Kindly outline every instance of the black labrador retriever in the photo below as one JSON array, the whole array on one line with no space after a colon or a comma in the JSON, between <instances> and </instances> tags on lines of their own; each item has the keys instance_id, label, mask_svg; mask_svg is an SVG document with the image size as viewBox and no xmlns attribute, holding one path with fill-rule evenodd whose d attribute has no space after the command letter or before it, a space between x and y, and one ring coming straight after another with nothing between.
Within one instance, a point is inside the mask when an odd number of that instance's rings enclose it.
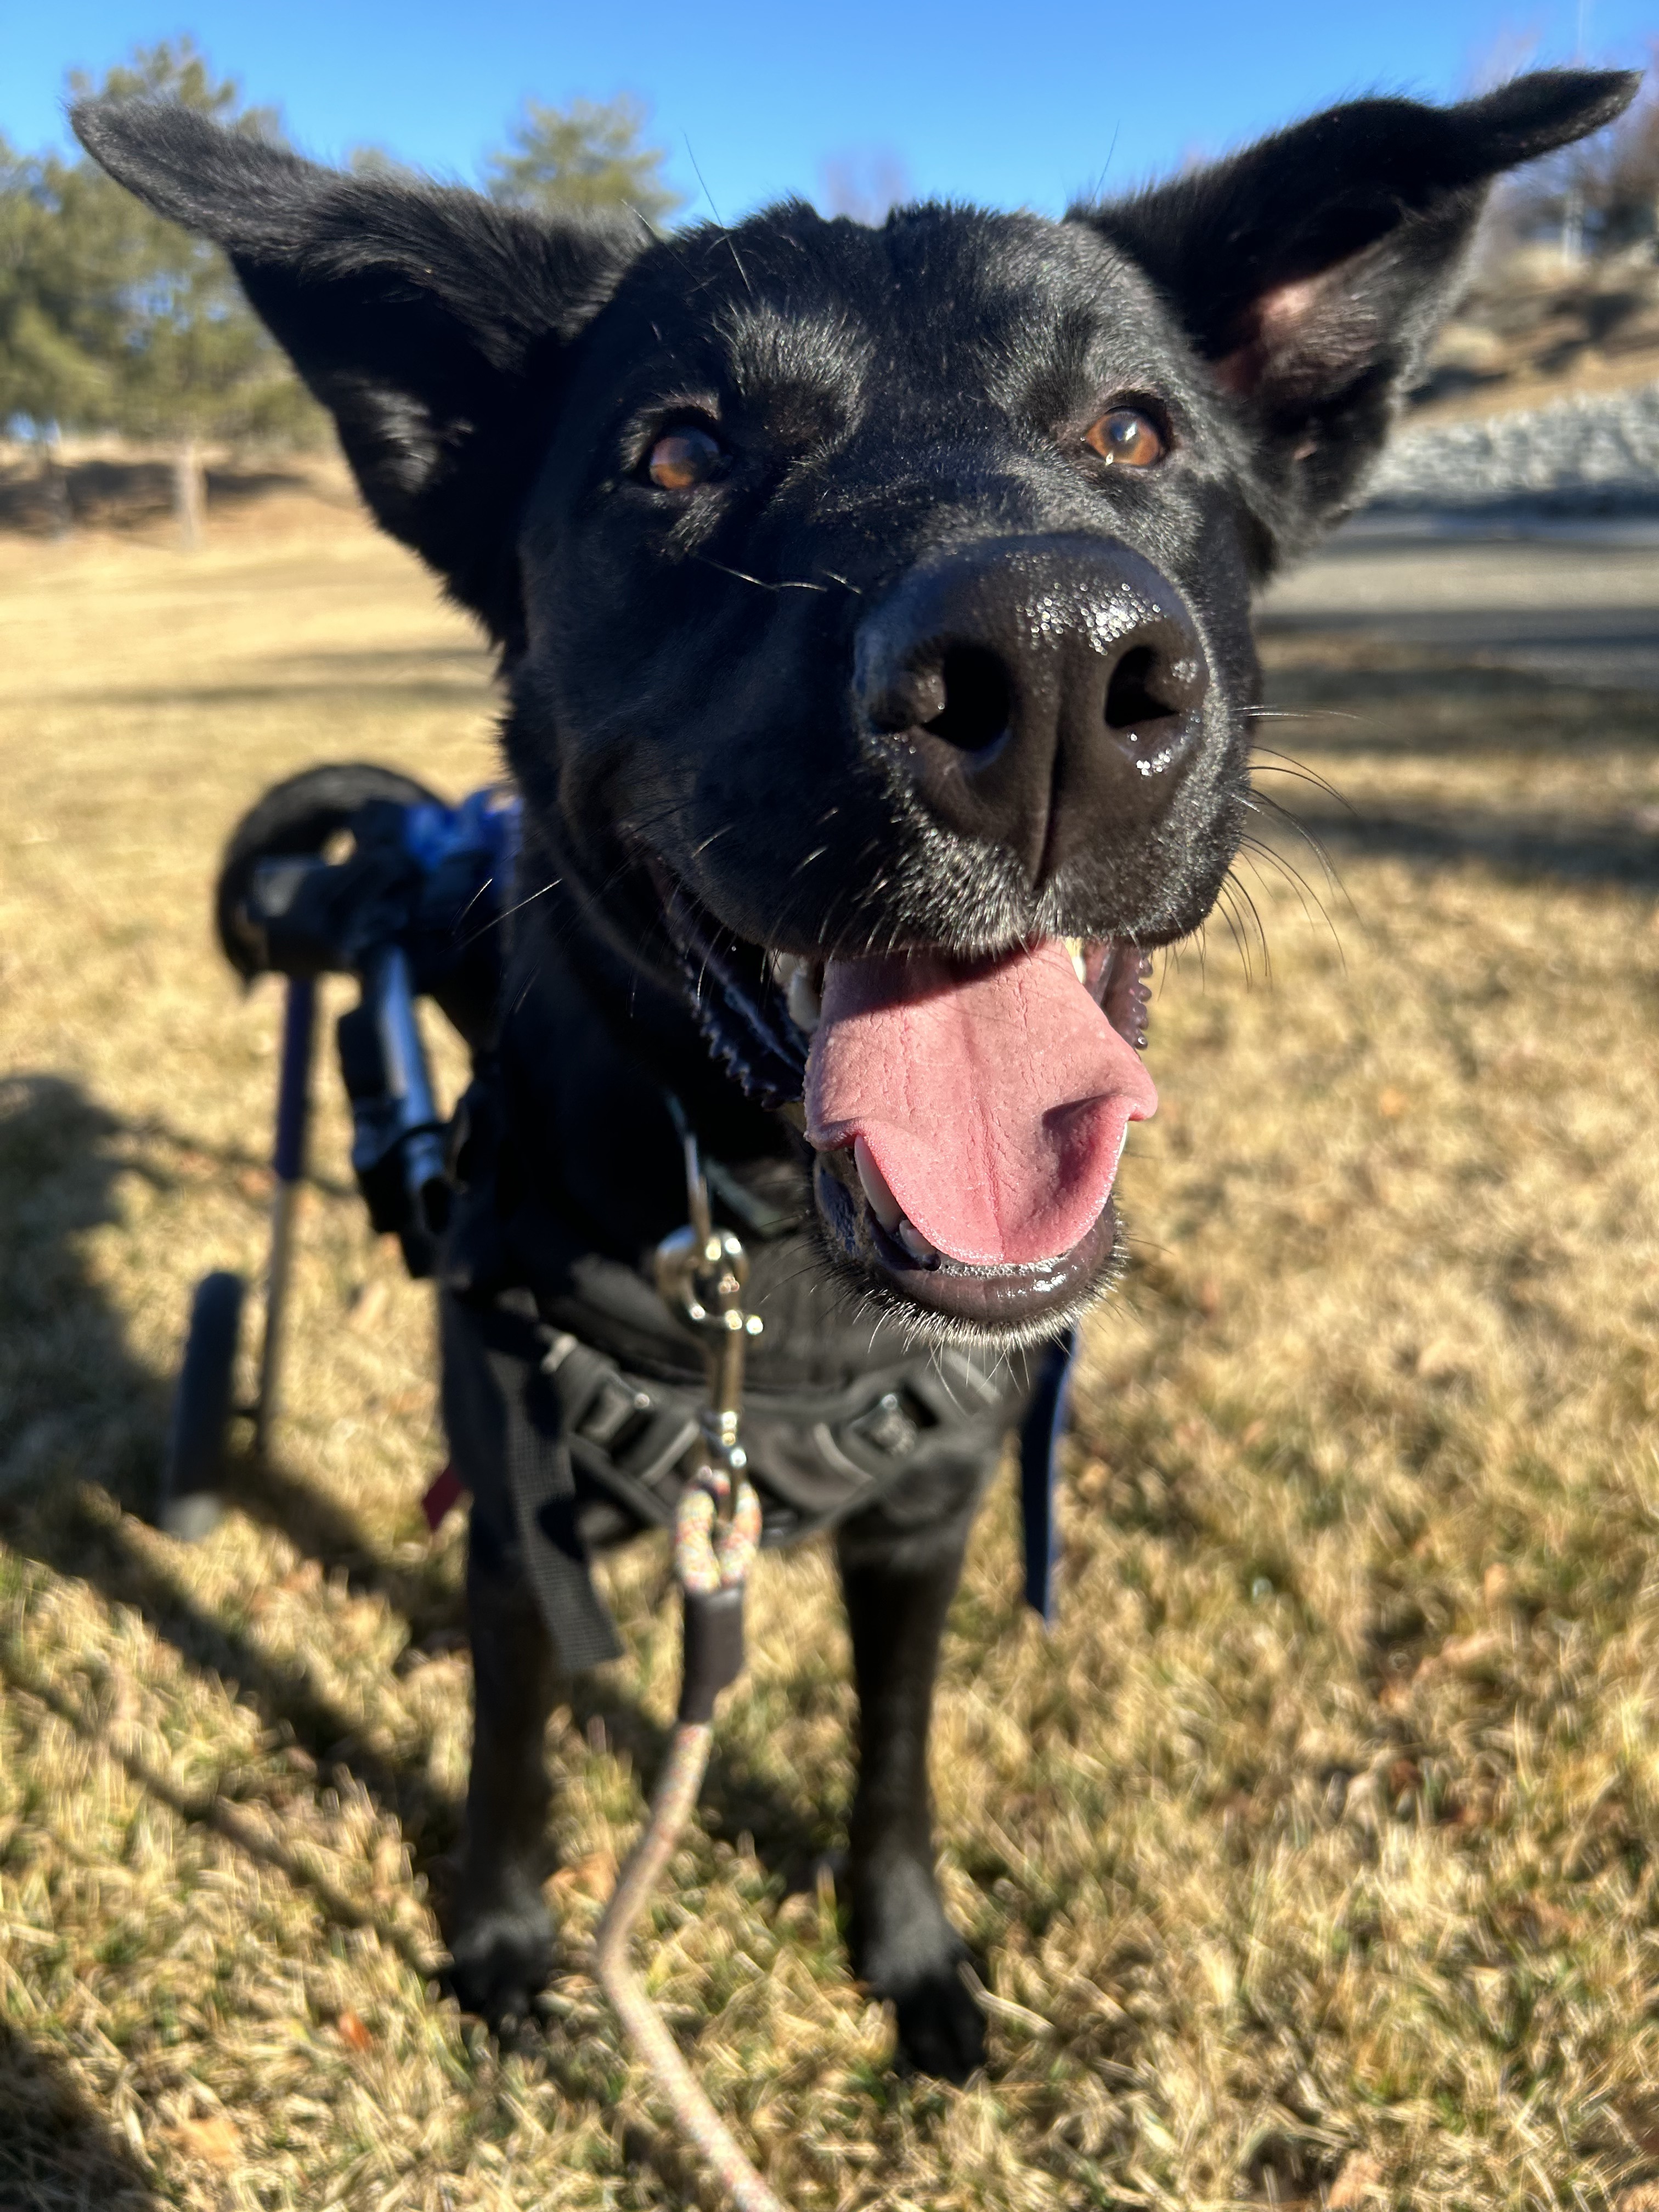
<instances>
[{"instance_id":1,"label":"black labrador retriever","mask_svg":"<svg viewBox=\"0 0 1659 2212\"><path fill-rule=\"evenodd\" d=\"M1141 1059L1148 955L1202 922L1234 859L1249 799L1252 590L1352 504L1440 319L1493 175L1594 131L1629 103L1634 77L1557 70L1444 110L1391 99L1340 106L1175 182L1050 219L921 204L869 228L787 202L741 222L656 236L640 220L533 218L465 191L331 172L164 104L82 105L74 122L89 151L143 200L226 248L252 302L330 410L368 504L489 629L510 702L503 737L526 820L505 1009L460 1117L457 1213L442 1267L446 1420L474 1505L468 1574L477 1718L453 1957L463 2000L497 2017L525 2009L550 1972L543 1734L561 1675L617 1648L585 1567L591 1546L664 1517L699 1366L649 1286L650 1252L686 1215L677 1122L698 1135L723 1215L753 1246L761 1314L749 1430L773 1535L836 1528L862 1711L848 1869L856 1966L890 2000L911 2061L959 2079L980 2057L982 2032L933 1875L926 1753L935 1656L975 1499L1030 1390L1024 1351L1061 1333L1109 1281L1117 1234L1111 1187L1128 1124L1156 1104Z\"/></svg>"}]
</instances>

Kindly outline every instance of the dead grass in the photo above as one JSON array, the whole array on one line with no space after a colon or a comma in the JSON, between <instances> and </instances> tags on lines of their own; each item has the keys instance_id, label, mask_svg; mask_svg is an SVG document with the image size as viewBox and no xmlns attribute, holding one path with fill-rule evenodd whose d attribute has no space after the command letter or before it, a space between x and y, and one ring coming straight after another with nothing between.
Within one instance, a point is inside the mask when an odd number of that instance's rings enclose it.
<instances>
[{"instance_id":1,"label":"dead grass","mask_svg":"<svg viewBox=\"0 0 1659 2212\"><path fill-rule=\"evenodd\" d=\"M951 1631L936 1760L946 1889L990 1966L992 2065L965 2094L888 2075L889 2027L847 1981L828 1874L850 1786L845 1640L819 1553L762 1563L752 1668L724 1715L706 1820L658 1914L653 1982L781 2191L803 2207L1595 2206L1659 2202L1656 1915L1659 1263L1654 877L1606 852L1657 796L1652 710L1292 641L1274 683L1283 704L1366 715L1272 727L1354 798L1328 922L1263 866L1272 981L1247 978L1220 921L1165 975L1151 1054L1165 1102L1126 1170L1137 1256L1121 1302L1096 1325L1067 1470L1062 1626L1048 1642L1020 1615L1008 1485L985 1516ZM501 2053L434 1996L434 1901L457 1832L467 1727L457 1522L428 1545L416 1501L437 1457L424 1298L366 1232L330 1088L305 1225L289 1407L274 1467L245 1471L246 1510L194 1553L143 1524L189 1285L210 1265L258 1266L274 1069L274 997L241 1000L209 950L204 891L223 830L272 776L316 757L383 757L459 791L489 773L490 708L482 657L397 552L325 517L268 544L248 534L190 562L150 545L0 550L0 2207L629 2207L699 2201L579 1963L555 1990L544 2042ZM641 1547L613 1577L630 1650L550 1730L564 1866L552 1890L574 1960L641 1809L672 1693L658 1556Z\"/></svg>"},{"instance_id":2,"label":"dead grass","mask_svg":"<svg viewBox=\"0 0 1659 2212\"><path fill-rule=\"evenodd\" d=\"M1607 392L1648 382L1659 374L1659 274L1646 248L1565 268L1554 247L1535 245L1490 263L1482 270L1434 343L1425 376L1412 397L1424 420L1444 420L1540 406L1576 394Z\"/></svg>"}]
</instances>

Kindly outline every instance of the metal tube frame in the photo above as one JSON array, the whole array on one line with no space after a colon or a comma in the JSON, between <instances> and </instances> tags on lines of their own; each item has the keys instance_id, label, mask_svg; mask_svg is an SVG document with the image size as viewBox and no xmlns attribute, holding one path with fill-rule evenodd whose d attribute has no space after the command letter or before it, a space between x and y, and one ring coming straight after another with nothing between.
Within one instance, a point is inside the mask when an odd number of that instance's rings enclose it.
<instances>
[{"instance_id":1,"label":"metal tube frame","mask_svg":"<svg viewBox=\"0 0 1659 2212\"><path fill-rule=\"evenodd\" d=\"M446 1178L444 1124L432 1088L416 1016L411 975L407 955L399 945L380 947L370 961L365 976L365 994L373 1007L390 1094L397 1101L406 1187L418 1218L425 1218L428 1190Z\"/></svg>"},{"instance_id":2,"label":"metal tube frame","mask_svg":"<svg viewBox=\"0 0 1659 2212\"><path fill-rule=\"evenodd\" d=\"M264 1327L253 1413L255 1450L264 1451L276 1409L284 1316L291 1274L296 1201L304 1171L309 1117L310 1076L314 1043L317 987L313 976L292 976L289 981L284 1014L273 1161L273 1188Z\"/></svg>"}]
</instances>

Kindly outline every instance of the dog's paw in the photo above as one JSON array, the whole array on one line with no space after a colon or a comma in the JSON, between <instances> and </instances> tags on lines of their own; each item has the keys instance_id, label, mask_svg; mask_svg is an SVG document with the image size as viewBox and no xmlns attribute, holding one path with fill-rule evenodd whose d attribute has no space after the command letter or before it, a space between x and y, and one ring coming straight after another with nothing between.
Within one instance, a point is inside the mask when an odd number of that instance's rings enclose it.
<instances>
[{"instance_id":1,"label":"dog's paw","mask_svg":"<svg viewBox=\"0 0 1659 2212\"><path fill-rule=\"evenodd\" d=\"M945 1917L929 1871L912 1862L889 1868L880 1879L856 1884L852 1933L855 1970L874 1994L893 2004L898 2034L898 2063L914 2070L961 2084L984 2062L984 2016L962 1972L972 1960L968 1947Z\"/></svg>"},{"instance_id":2,"label":"dog's paw","mask_svg":"<svg viewBox=\"0 0 1659 2212\"><path fill-rule=\"evenodd\" d=\"M480 2016L495 2030L530 2018L536 1999L551 1978L555 1952L553 1924L539 1897L511 1905L499 1903L469 1913L453 1934L447 1984L463 2010Z\"/></svg>"},{"instance_id":3,"label":"dog's paw","mask_svg":"<svg viewBox=\"0 0 1659 2212\"><path fill-rule=\"evenodd\" d=\"M887 1990L895 2008L900 2061L915 2072L937 2076L955 2084L963 2083L985 2061L985 2027L983 2013L965 1982L962 1970L970 1957L964 1945L956 1943L949 1959L905 1984Z\"/></svg>"}]
</instances>

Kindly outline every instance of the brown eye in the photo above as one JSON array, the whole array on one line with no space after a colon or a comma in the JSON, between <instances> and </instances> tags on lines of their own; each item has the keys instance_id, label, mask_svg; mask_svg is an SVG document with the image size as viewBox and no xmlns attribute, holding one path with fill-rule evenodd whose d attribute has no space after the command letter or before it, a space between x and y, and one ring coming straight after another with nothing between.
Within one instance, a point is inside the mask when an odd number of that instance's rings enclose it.
<instances>
[{"instance_id":1,"label":"brown eye","mask_svg":"<svg viewBox=\"0 0 1659 2212\"><path fill-rule=\"evenodd\" d=\"M1089 447L1108 463L1134 469L1148 468L1162 459L1167 452L1166 441L1154 423L1142 412L1128 406L1109 410L1091 426L1085 439Z\"/></svg>"},{"instance_id":2,"label":"brown eye","mask_svg":"<svg viewBox=\"0 0 1659 2212\"><path fill-rule=\"evenodd\" d=\"M665 433L651 447L646 469L651 483L659 489L674 492L690 491L708 481L721 458L721 448L714 436L696 426L686 426Z\"/></svg>"}]
</instances>

